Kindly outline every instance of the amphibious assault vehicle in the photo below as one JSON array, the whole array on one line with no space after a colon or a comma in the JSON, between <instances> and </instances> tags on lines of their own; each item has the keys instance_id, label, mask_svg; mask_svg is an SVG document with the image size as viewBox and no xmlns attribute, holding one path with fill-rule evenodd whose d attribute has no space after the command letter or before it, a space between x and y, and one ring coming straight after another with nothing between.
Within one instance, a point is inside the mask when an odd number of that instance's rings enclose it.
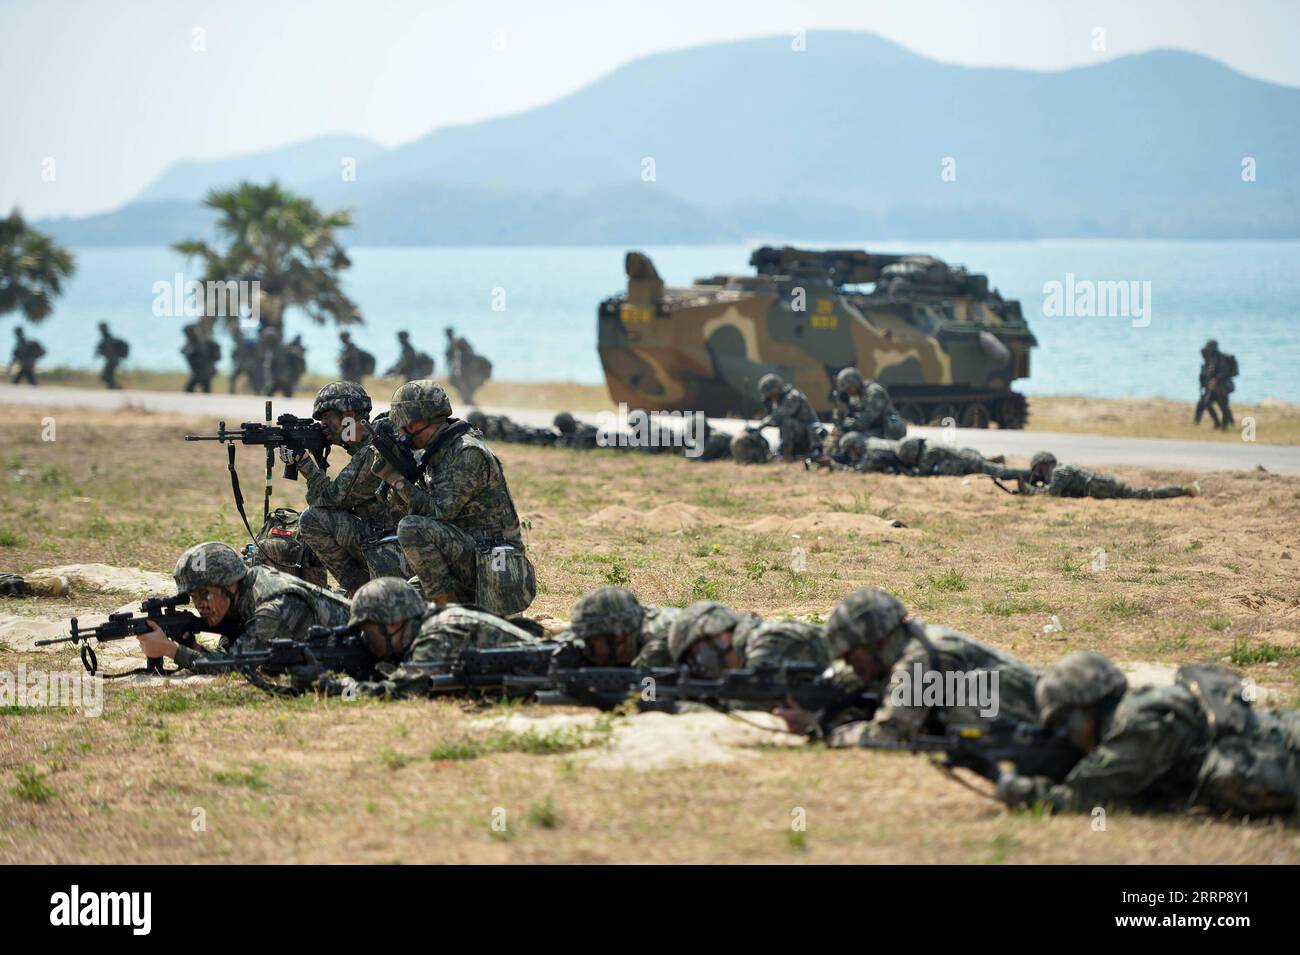
<instances>
[{"instance_id":1,"label":"amphibious assault vehicle","mask_svg":"<svg viewBox=\"0 0 1300 955\"><path fill-rule=\"evenodd\" d=\"M989 288L988 278L927 255L875 254L857 250L810 251L791 247L761 247L750 256L755 276L720 275L696 280L690 287L667 287L648 257L634 250L626 255L627 292L602 301L598 315L598 348L612 400L646 410L699 410L710 416L752 417L762 412L756 384L765 373L775 372L804 392L822 416L833 406L833 381L838 370L852 365L887 387L901 416L913 423L943 423L947 417L966 427L1023 428L1029 411L1024 396L1009 389L1015 379L1029 376L1029 352L1036 344L1018 304Z\"/></svg>"}]
</instances>

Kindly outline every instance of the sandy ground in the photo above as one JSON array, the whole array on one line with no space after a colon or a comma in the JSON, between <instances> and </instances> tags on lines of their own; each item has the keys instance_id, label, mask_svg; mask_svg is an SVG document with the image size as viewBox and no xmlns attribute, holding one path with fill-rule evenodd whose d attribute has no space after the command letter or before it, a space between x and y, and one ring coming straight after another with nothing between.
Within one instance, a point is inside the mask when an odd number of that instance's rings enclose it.
<instances>
[{"instance_id":1,"label":"sandy ground","mask_svg":"<svg viewBox=\"0 0 1300 955\"><path fill-rule=\"evenodd\" d=\"M0 862L423 862L1300 862L1300 833L1279 823L1111 814L1102 833L1085 817L1043 818L1005 811L911 756L809 748L750 724L711 713L606 718L581 710L418 701L390 704L271 699L232 677L109 681L97 719L49 706L0 708ZM1129 668L1135 682L1167 680L1180 662L1226 662L1254 680L1278 706L1300 703L1300 479L1250 471L1202 473L1205 496L1161 503L1009 499L986 481L808 473L800 467L709 465L658 456L500 447L538 571L539 595L530 612L557 625L581 592L605 582L629 585L647 602L681 604L707 596L762 613L824 617L843 594L868 583L891 588L919 617L955 627L1041 665L1073 649L1100 649ZM0 599L0 670L78 672L73 648L31 649L30 640L66 631L67 622L130 608L165 578L181 549L203 538L242 544L221 452L177 437L206 422L173 412L86 411L59 421L57 441L42 441L42 409L11 406L0 419L0 569L56 569L73 579L72 594L62 599ZM251 510L258 511L259 457L242 452L238 462ZM125 642L100 648L105 669L141 662ZM1123 468L1124 479L1151 484L1180 479L1178 471ZM301 506L302 485L276 478L274 504Z\"/></svg>"}]
</instances>

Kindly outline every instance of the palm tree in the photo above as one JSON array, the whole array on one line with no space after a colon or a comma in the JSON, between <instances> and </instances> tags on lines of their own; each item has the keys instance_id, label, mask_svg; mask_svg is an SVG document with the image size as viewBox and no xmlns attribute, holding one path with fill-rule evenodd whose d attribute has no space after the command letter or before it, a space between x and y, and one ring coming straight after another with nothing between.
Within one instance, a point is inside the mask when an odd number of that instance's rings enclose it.
<instances>
[{"instance_id":1,"label":"palm tree","mask_svg":"<svg viewBox=\"0 0 1300 955\"><path fill-rule=\"evenodd\" d=\"M6 219L0 219L0 316L19 310L29 322L39 322L52 313L54 299L61 294L63 281L75 272L75 261L72 253L56 245L51 237L28 226L16 208Z\"/></svg>"},{"instance_id":2,"label":"palm tree","mask_svg":"<svg viewBox=\"0 0 1300 955\"><path fill-rule=\"evenodd\" d=\"M357 305L342 291L339 273L352 264L335 236L335 230L352 225L348 211L323 214L310 199L290 194L274 181L265 186L244 181L233 189L209 191L202 205L221 214L216 227L227 247L217 250L201 239L178 242L172 247L186 256L202 259L205 271L203 281L257 282L261 326L275 326L283 331L284 312L292 306L301 307L312 320L323 325L328 319L340 325L362 322ZM228 326L235 335L239 316L225 316Z\"/></svg>"}]
</instances>

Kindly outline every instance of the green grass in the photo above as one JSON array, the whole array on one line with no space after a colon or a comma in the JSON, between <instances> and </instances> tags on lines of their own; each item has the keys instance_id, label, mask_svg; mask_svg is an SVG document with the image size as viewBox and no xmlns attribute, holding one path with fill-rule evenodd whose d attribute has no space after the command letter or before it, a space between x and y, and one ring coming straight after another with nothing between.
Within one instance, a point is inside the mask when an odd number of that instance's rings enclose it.
<instances>
[{"instance_id":1,"label":"green grass","mask_svg":"<svg viewBox=\"0 0 1300 955\"><path fill-rule=\"evenodd\" d=\"M242 785L258 791L266 791L270 785L263 779L266 768L263 764L255 764L249 771L218 771L213 774L214 780L220 783L232 785Z\"/></svg>"},{"instance_id":2,"label":"green grass","mask_svg":"<svg viewBox=\"0 0 1300 955\"><path fill-rule=\"evenodd\" d=\"M1229 656L1230 661L1237 666L1247 666L1256 664L1277 662L1284 654L1283 648L1266 641L1251 647L1245 639L1235 641Z\"/></svg>"},{"instance_id":3,"label":"green grass","mask_svg":"<svg viewBox=\"0 0 1300 955\"><path fill-rule=\"evenodd\" d=\"M548 795L543 802L531 804L527 812L527 818L529 823L539 828L554 829L559 826L561 819L554 805L552 797Z\"/></svg>"},{"instance_id":4,"label":"green grass","mask_svg":"<svg viewBox=\"0 0 1300 955\"><path fill-rule=\"evenodd\" d=\"M1103 613L1110 617L1122 619L1132 619L1150 614L1150 608L1141 602L1122 597L1112 597L1105 600L1100 604L1100 608Z\"/></svg>"},{"instance_id":5,"label":"green grass","mask_svg":"<svg viewBox=\"0 0 1300 955\"><path fill-rule=\"evenodd\" d=\"M45 780L44 774L40 772L31 764L24 764L15 771L17 782L15 786L11 787L10 792L18 798L27 801L42 803L51 800L55 795L55 791Z\"/></svg>"},{"instance_id":6,"label":"green grass","mask_svg":"<svg viewBox=\"0 0 1300 955\"><path fill-rule=\"evenodd\" d=\"M24 542L15 534L7 529L0 529L0 547L18 547Z\"/></svg>"},{"instance_id":7,"label":"green grass","mask_svg":"<svg viewBox=\"0 0 1300 955\"><path fill-rule=\"evenodd\" d=\"M605 745L612 730L612 720L603 716L590 726L571 726L544 732L531 729L521 733L508 730L498 730L485 737L447 741L436 745L430 753L431 760L470 760L497 753L519 752L534 755L555 755Z\"/></svg>"},{"instance_id":8,"label":"green grass","mask_svg":"<svg viewBox=\"0 0 1300 955\"><path fill-rule=\"evenodd\" d=\"M959 592L968 590L968 585L962 573L954 568L950 568L938 576L927 576L928 585L933 590L943 592Z\"/></svg>"}]
</instances>

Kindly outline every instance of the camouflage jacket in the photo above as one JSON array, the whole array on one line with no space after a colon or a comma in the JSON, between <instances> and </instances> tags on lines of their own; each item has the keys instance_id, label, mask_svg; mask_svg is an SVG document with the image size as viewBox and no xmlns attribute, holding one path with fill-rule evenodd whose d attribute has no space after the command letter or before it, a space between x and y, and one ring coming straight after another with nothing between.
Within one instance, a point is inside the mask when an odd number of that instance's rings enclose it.
<instances>
[{"instance_id":1,"label":"camouflage jacket","mask_svg":"<svg viewBox=\"0 0 1300 955\"><path fill-rule=\"evenodd\" d=\"M869 381L858 395L837 394L837 406L835 410L834 423L841 432L857 431L865 434L878 427L881 418L889 408L890 400L887 390L877 382Z\"/></svg>"},{"instance_id":2,"label":"camouflage jacket","mask_svg":"<svg viewBox=\"0 0 1300 955\"><path fill-rule=\"evenodd\" d=\"M1078 762L1061 785L1035 778L1032 801L1040 801L1057 810L1089 811L1098 806L1117 806L1139 810L1171 809L1198 803L1212 810L1258 815L1295 812L1300 800L1300 714L1290 711L1246 709L1241 730L1220 729L1218 735L1205 707L1187 687L1179 683L1169 686L1129 689L1101 728L1099 746Z\"/></svg>"},{"instance_id":3,"label":"camouflage jacket","mask_svg":"<svg viewBox=\"0 0 1300 955\"><path fill-rule=\"evenodd\" d=\"M778 666L785 663L812 663L828 669L831 662L829 648L824 637L824 626L787 618L763 620L755 617L740 624L734 631L733 646L740 660L740 668L752 668L767 665Z\"/></svg>"},{"instance_id":4,"label":"camouflage jacket","mask_svg":"<svg viewBox=\"0 0 1300 955\"><path fill-rule=\"evenodd\" d=\"M303 456L298 469L307 481L306 500L310 506L340 509L352 512L379 532L393 532L399 516L377 494L383 482L372 470L377 454L369 433L352 452L350 460L333 479L317 465L310 455Z\"/></svg>"},{"instance_id":5,"label":"camouflage jacket","mask_svg":"<svg viewBox=\"0 0 1300 955\"><path fill-rule=\"evenodd\" d=\"M628 666L635 668L675 667L668 646L668 637L671 626L681 611L676 607L650 605L644 606L645 616L642 628L637 640L636 655ZM567 630L555 638L558 642L569 642L575 640L571 632Z\"/></svg>"},{"instance_id":6,"label":"camouflage jacket","mask_svg":"<svg viewBox=\"0 0 1300 955\"><path fill-rule=\"evenodd\" d=\"M273 639L304 639L309 627L316 625L334 627L346 625L351 607L347 599L289 574L264 566L254 566L241 580L230 608L220 626L219 653L266 650ZM177 666L186 667L203 651L181 646L176 655Z\"/></svg>"},{"instance_id":7,"label":"camouflage jacket","mask_svg":"<svg viewBox=\"0 0 1300 955\"><path fill-rule=\"evenodd\" d=\"M1059 464L1054 469L1049 483L1044 487L1036 488L1035 493L1046 493L1052 496L1077 498L1088 497L1103 499L1123 496L1126 486L1115 476L1097 473L1076 465Z\"/></svg>"},{"instance_id":8,"label":"camouflage jacket","mask_svg":"<svg viewBox=\"0 0 1300 955\"><path fill-rule=\"evenodd\" d=\"M47 353L44 348L39 342L29 338L16 343L13 352L12 363L21 366L27 366L33 364Z\"/></svg>"},{"instance_id":9,"label":"camouflage jacket","mask_svg":"<svg viewBox=\"0 0 1300 955\"><path fill-rule=\"evenodd\" d=\"M987 461L982 454L972 448L957 448L938 441L927 441L917 461L917 470L924 475L962 475L982 473L1000 475L1003 469Z\"/></svg>"},{"instance_id":10,"label":"camouflage jacket","mask_svg":"<svg viewBox=\"0 0 1300 955\"><path fill-rule=\"evenodd\" d=\"M925 733L942 733L947 725L970 725L987 719L1004 718L1038 724L1038 711L1034 696L1038 674L1027 665L1005 653L954 630L936 625L923 625L924 640L916 637L908 641L887 676L874 686L882 701L871 721L847 724L831 734L830 745L849 746L873 739L900 741ZM996 675L997 682L964 680L951 686L964 697L949 696L948 680L932 692L940 693L941 705L925 705L928 674L935 671L941 674L970 674L979 670ZM987 688L991 695L981 701L980 689ZM996 712L988 712L991 703L996 703Z\"/></svg>"},{"instance_id":11,"label":"camouflage jacket","mask_svg":"<svg viewBox=\"0 0 1300 955\"><path fill-rule=\"evenodd\" d=\"M839 450L831 458L832 468L836 470L849 470L863 472L913 473L897 456L898 441L876 437L866 437L866 450L862 457L852 462Z\"/></svg>"},{"instance_id":12,"label":"camouflage jacket","mask_svg":"<svg viewBox=\"0 0 1300 955\"><path fill-rule=\"evenodd\" d=\"M499 616L473 606L449 604L442 608L430 607L419 626L417 634L399 664L384 663L378 664L380 679L362 682L344 678L339 681L341 687L353 686L359 695L397 698L423 695L427 692L429 675L445 671L445 665L460 651L467 648L488 648L544 642L539 638Z\"/></svg>"},{"instance_id":13,"label":"camouflage jacket","mask_svg":"<svg viewBox=\"0 0 1300 955\"><path fill-rule=\"evenodd\" d=\"M345 345L339 356L338 363L341 377L346 380L357 381L361 379L365 373L364 369L368 363L366 359L366 353L353 343Z\"/></svg>"},{"instance_id":14,"label":"camouflage jacket","mask_svg":"<svg viewBox=\"0 0 1300 955\"><path fill-rule=\"evenodd\" d=\"M778 400L767 401L768 415L757 427L778 426L787 421L804 424L814 424L817 420L816 413L802 392L788 385Z\"/></svg>"},{"instance_id":15,"label":"camouflage jacket","mask_svg":"<svg viewBox=\"0 0 1300 955\"><path fill-rule=\"evenodd\" d=\"M419 462L422 473L418 486L399 478L398 494L405 498L410 513L448 522L463 530L482 546L511 545L523 553L524 549L517 513L500 462L476 432L469 431L455 436L429 453L420 454Z\"/></svg>"}]
</instances>

